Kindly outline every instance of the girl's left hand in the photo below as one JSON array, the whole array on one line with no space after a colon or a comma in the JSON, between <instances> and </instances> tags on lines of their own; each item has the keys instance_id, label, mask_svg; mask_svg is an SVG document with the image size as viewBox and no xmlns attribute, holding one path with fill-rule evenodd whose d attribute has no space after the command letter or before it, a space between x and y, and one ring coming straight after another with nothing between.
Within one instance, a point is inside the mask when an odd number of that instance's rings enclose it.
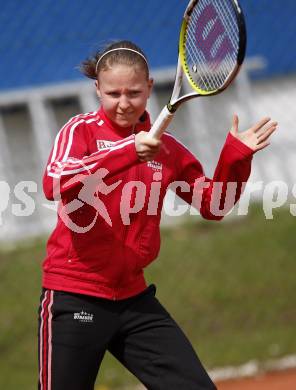
<instances>
[{"instance_id":1,"label":"girl's left hand","mask_svg":"<svg viewBox=\"0 0 296 390\"><path fill-rule=\"evenodd\" d=\"M238 131L238 127L239 121L238 116L234 113L232 127L230 131L233 136L238 139L250 148L255 152L259 151L266 147L270 144L269 139L272 133L276 130L278 123L273 121L268 116L262 119L253 126L248 129L248 130L241 132Z\"/></svg>"}]
</instances>

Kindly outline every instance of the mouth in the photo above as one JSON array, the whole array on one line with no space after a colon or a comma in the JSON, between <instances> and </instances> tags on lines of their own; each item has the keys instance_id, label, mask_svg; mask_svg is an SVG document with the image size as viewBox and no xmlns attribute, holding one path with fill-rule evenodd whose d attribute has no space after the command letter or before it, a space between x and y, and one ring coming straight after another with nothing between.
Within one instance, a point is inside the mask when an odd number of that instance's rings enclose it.
<instances>
[{"instance_id":1,"label":"mouth","mask_svg":"<svg viewBox=\"0 0 296 390\"><path fill-rule=\"evenodd\" d=\"M122 118L130 116L134 113L130 112L125 112L127 113L118 113L116 114L120 117L124 117Z\"/></svg>"},{"instance_id":2,"label":"mouth","mask_svg":"<svg viewBox=\"0 0 296 390\"><path fill-rule=\"evenodd\" d=\"M133 113L117 113L117 118L116 118L119 125L124 127L133 125L135 121L135 119L133 115Z\"/></svg>"}]
</instances>

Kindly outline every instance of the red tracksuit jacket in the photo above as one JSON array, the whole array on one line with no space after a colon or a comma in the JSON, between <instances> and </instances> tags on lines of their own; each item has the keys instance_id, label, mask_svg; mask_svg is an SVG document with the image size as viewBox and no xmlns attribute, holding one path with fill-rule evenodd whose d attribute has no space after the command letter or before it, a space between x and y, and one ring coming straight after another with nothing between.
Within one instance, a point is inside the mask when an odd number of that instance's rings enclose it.
<instances>
[{"instance_id":1,"label":"red tracksuit jacket","mask_svg":"<svg viewBox=\"0 0 296 390\"><path fill-rule=\"evenodd\" d=\"M211 207L211 198L215 182L223 183L221 199L218 203L223 209L227 182L238 182L235 194L235 202L240 198L242 184L249 178L253 151L238 140L229 133L223 148L212 180L205 177L201 164L192 153L172 136L166 133L162 137L163 146L153 161L141 164L137 156L135 148L135 133L150 129L149 113L144 114L142 120L132 129L120 128L108 119L102 109L96 112L79 115L71 119L61 130L57 136L44 174L43 185L46 198L50 200L59 199L59 210L57 224L48 241L46 257L43 264L43 287L56 290L61 290L111 299L123 299L134 295L147 288L142 270L157 257L160 246L160 236L159 227L163 199L170 182L185 181L183 187L176 188L176 193L187 202L196 204L202 216L207 219L221 219L222 215L216 216ZM206 184L196 192L195 182Z\"/></svg>"}]
</instances>

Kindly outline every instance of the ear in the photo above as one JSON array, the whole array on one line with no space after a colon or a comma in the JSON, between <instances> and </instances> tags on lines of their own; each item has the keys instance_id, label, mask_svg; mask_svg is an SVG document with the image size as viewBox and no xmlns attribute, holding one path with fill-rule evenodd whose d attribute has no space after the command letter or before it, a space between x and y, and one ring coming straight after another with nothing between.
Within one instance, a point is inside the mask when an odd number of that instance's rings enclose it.
<instances>
[{"instance_id":1,"label":"ear","mask_svg":"<svg viewBox=\"0 0 296 390\"><path fill-rule=\"evenodd\" d=\"M101 98L101 94L98 81L97 80L95 81L96 91L98 98Z\"/></svg>"},{"instance_id":2,"label":"ear","mask_svg":"<svg viewBox=\"0 0 296 390\"><path fill-rule=\"evenodd\" d=\"M152 78L149 78L148 82L149 96L148 94L149 98L153 87L154 81Z\"/></svg>"}]
</instances>

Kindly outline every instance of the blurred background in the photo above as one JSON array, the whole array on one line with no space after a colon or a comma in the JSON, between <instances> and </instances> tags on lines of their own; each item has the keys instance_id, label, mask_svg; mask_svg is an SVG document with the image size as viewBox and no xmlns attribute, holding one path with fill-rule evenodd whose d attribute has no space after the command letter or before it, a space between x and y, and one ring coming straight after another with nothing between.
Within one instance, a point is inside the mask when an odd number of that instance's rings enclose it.
<instances>
[{"instance_id":1,"label":"blurred background","mask_svg":"<svg viewBox=\"0 0 296 390\"><path fill-rule=\"evenodd\" d=\"M246 60L239 75L231 87L219 96L195 100L183 106L177 113L170 130L194 152L202 163L208 176L212 176L222 145L230 127L233 113L238 113L242 130L267 115L279 122L279 131L272 137L272 145L255 156L250 183L254 183L252 203L246 216L239 217L233 213L220 224L203 221L197 215L180 219L163 216L163 245L159 259L147 270L147 279L157 284L159 297L182 326L208 368L243 363L251 359L264 360L296 353L295 272L294 223L293 206L296 197L295 176L296 159L295 152L296 54L295 49L296 27L295 22L296 4L294 0L262 0L258 2L241 0L247 23L248 43ZM1 193L0 204L0 384L0 388L29 390L36 387L37 368L36 355L36 315L40 290L40 267L45 251L45 241L56 220L55 208L43 197L41 181L46 161L57 132L72 115L98 109L98 104L93 81L84 78L77 70L81 61L112 40L129 39L141 46L148 58L155 87L148 108L154 120L168 99L174 82L179 27L187 0L143 1L119 0L48 0L32 1L9 0L1 2L0 19L0 189ZM137 382L108 355L104 362L98 388L117 389ZM279 194L284 194L284 201L279 201ZM263 204L263 195L268 201Z\"/></svg>"}]
</instances>

